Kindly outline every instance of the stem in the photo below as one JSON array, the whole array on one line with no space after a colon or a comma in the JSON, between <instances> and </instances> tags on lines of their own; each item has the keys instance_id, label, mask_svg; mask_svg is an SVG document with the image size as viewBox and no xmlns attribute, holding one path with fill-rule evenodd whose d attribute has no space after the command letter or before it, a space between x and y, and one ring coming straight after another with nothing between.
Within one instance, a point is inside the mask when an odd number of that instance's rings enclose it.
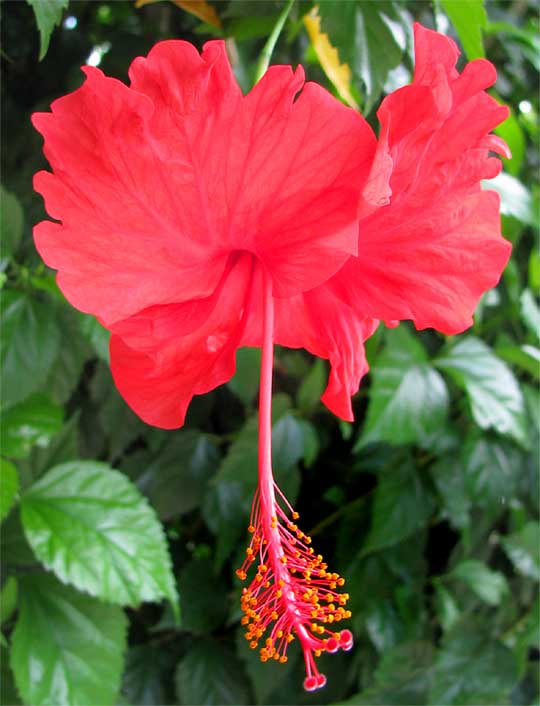
<instances>
[{"instance_id":1,"label":"stem","mask_svg":"<svg viewBox=\"0 0 540 706\"><path fill-rule=\"evenodd\" d=\"M259 81L268 68L273 51L287 18L294 3L294 0L288 0L279 16L273 29L260 55L257 65L255 77L255 84Z\"/></svg>"}]
</instances>

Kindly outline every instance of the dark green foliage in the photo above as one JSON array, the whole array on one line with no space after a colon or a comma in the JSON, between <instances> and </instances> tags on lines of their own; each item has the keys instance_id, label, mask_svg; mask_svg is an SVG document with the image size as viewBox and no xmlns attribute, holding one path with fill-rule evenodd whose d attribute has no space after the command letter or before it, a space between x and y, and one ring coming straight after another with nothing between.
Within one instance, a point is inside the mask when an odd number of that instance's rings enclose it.
<instances>
[{"instance_id":1,"label":"dark green foliage","mask_svg":"<svg viewBox=\"0 0 540 706\"><path fill-rule=\"evenodd\" d=\"M238 58L235 70L244 89L249 89L260 52L284 5L280 0L225 0L213 3L224 24L219 31L165 0L136 10L132 1L34 0L30 3L3 1L3 169L0 277L2 292L2 446L0 498L2 581L0 598L1 704L54 704L351 704L412 705L533 704L538 702L540 535L538 506L540 273L538 246L538 23L534 2L479 1L329 0L320 3L321 26L353 73L353 93L373 126L380 98L410 77L412 20L450 32L461 43L469 59L486 55L499 70L498 97L512 106L512 117L496 131L509 142L514 156L492 185L502 196L503 230L515 249L500 285L483 297L470 332L450 338L412 328L380 329L366 346L371 370L355 400L356 424L340 423L317 401L326 383L326 364L299 351L277 349L274 403L273 455L278 483L300 512L300 524L331 567L346 577L356 643L353 652L320 658L329 686L315 695L302 691L302 656L292 648L288 664L260 664L240 628L239 585L233 572L243 560L251 501L257 474L257 404L259 352L249 348L238 352L236 376L228 385L193 401L184 429L167 432L147 427L126 406L115 389L108 368L108 333L91 317L76 312L64 300L33 247L30 228L44 216L41 198L32 192L31 175L46 164L28 116L82 83L79 67L94 50L105 72L126 81L129 62L163 38L180 37L199 45L213 34L234 37ZM296 0L273 54L273 63L304 63L309 78L329 86L301 22L314 3Z\"/></svg>"}]
</instances>

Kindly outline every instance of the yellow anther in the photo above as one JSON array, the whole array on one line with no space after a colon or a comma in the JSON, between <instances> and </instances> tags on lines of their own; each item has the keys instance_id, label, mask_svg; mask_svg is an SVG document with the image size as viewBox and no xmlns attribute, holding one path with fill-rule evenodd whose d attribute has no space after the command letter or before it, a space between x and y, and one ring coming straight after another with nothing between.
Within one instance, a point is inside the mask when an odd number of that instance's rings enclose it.
<instances>
[{"instance_id":1,"label":"yellow anther","mask_svg":"<svg viewBox=\"0 0 540 706\"><path fill-rule=\"evenodd\" d=\"M250 646L251 649L256 649L258 645L257 641L253 640L254 641L251 641L249 646Z\"/></svg>"},{"instance_id":2,"label":"yellow anther","mask_svg":"<svg viewBox=\"0 0 540 706\"><path fill-rule=\"evenodd\" d=\"M281 598L282 596L282 592L281 590L277 590L275 595L276 595L277 598Z\"/></svg>"},{"instance_id":3,"label":"yellow anther","mask_svg":"<svg viewBox=\"0 0 540 706\"><path fill-rule=\"evenodd\" d=\"M270 637L266 639L265 643L267 647L272 647L274 642L272 638L271 639Z\"/></svg>"},{"instance_id":4,"label":"yellow anther","mask_svg":"<svg viewBox=\"0 0 540 706\"><path fill-rule=\"evenodd\" d=\"M283 579L279 579L278 584L278 585L281 589L285 584L284 580Z\"/></svg>"},{"instance_id":5,"label":"yellow anther","mask_svg":"<svg viewBox=\"0 0 540 706\"><path fill-rule=\"evenodd\" d=\"M286 564L287 563L287 559L284 555L280 557L280 560L282 564Z\"/></svg>"},{"instance_id":6,"label":"yellow anther","mask_svg":"<svg viewBox=\"0 0 540 706\"><path fill-rule=\"evenodd\" d=\"M270 616L272 620L276 621L278 618L279 617L277 612L276 611L272 611Z\"/></svg>"},{"instance_id":7,"label":"yellow anther","mask_svg":"<svg viewBox=\"0 0 540 706\"><path fill-rule=\"evenodd\" d=\"M278 630L276 634L277 638L282 638L283 636L283 632L282 630Z\"/></svg>"},{"instance_id":8,"label":"yellow anther","mask_svg":"<svg viewBox=\"0 0 540 706\"><path fill-rule=\"evenodd\" d=\"M279 660L282 664L286 663L288 659L286 655L282 655Z\"/></svg>"},{"instance_id":9,"label":"yellow anther","mask_svg":"<svg viewBox=\"0 0 540 706\"><path fill-rule=\"evenodd\" d=\"M343 586L345 583L345 579L341 577L340 577L337 582L338 586Z\"/></svg>"},{"instance_id":10,"label":"yellow anther","mask_svg":"<svg viewBox=\"0 0 540 706\"><path fill-rule=\"evenodd\" d=\"M299 517L299 513L295 511L293 511L292 515L293 519L298 519Z\"/></svg>"}]
</instances>

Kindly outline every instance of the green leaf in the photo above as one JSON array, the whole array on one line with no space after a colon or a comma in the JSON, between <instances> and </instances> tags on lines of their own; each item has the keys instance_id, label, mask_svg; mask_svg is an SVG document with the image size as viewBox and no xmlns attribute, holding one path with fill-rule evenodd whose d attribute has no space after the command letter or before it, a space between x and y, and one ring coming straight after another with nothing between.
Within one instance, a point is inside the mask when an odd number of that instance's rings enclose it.
<instances>
[{"instance_id":1,"label":"green leaf","mask_svg":"<svg viewBox=\"0 0 540 706\"><path fill-rule=\"evenodd\" d=\"M228 705L241 706L253 703L248 685L248 681L241 662L225 644L206 640L194 644L192 648L179 663L175 675L176 691L181 703L186 704L204 704L208 706L218 705L223 706Z\"/></svg>"},{"instance_id":2,"label":"green leaf","mask_svg":"<svg viewBox=\"0 0 540 706\"><path fill-rule=\"evenodd\" d=\"M426 353L420 342L411 335L404 326L388 332L385 350L378 358L371 371L373 382L370 391L370 402L364 429L359 441L355 447L355 451L371 442L384 441L397 445L402 444L427 442L430 437L444 426L448 411L448 392L442 376L428 363Z\"/></svg>"},{"instance_id":3,"label":"green leaf","mask_svg":"<svg viewBox=\"0 0 540 706\"><path fill-rule=\"evenodd\" d=\"M236 371L233 377L229 382L228 385L235 394L246 406L250 405L257 394L259 385L261 350L257 348L242 348L237 351L236 358Z\"/></svg>"},{"instance_id":4,"label":"green leaf","mask_svg":"<svg viewBox=\"0 0 540 706\"><path fill-rule=\"evenodd\" d=\"M428 703L434 705L440 704L465 706L470 704L490 706L509 702L509 695L517 680L515 660L511 652L500 643L492 641L484 635L480 625L468 619L466 624L461 623L444 638L442 648L438 655L433 672L433 680Z\"/></svg>"},{"instance_id":5,"label":"green leaf","mask_svg":"<svg viewBox=\"0 0 540 706\"><path fill-rule=\"evenodd\" d=\"M242 482L226 479L222 479L210 486L205 496L202 507L203 517L208 527L218 537L215 552L215 566L219 569L241 539L246 534L246 529L251 503L251 495L247 495L245 487Z\"/></svg>"},{"instance_id":6,"label":"green leaf","mask_svg":"<svg viewBox=\"0 0 540 706\"><path fill-rule=\"evenodd\" d=\"M470 61L474 59L481 58L485 56L482 38L482 29L486 27L487 21L487 15L484 6L484 0L440 0L442 7L452 22L455 28L468 60Z\"/></svg>"},{"instance_id":7,"label":"green leaf","mask_svg":"<svg viewBox=\"0 0 540 706\"><path fill-rule=\"evenodd\" d=\"M366 631L372 643L378 652L383 654L403 641L403 625L399 615L392 601L387 599L380 598L366 614L365 621L365 625Z\"/></svg>"},{"instance_id":8,"label":"green leaf","mask_svg":"<svg viewBox=\"0 0 540 706\"><path fill-rule=\"evenodd\" d=\"M450 576L461 580L468 585L471 589L481 600L490 605L499 605L508 592L508 586L505 576L501 573L490 569L482 562L474 559L470 559L462 562L455 567L449 575Z\"/></svg>"},{"instance_id":9,"label":"green leaf","mask_svg":"<svg viewBox=\"0 0 540 706\"><path fill-rule=\"evenodd\" d=\"M502 138L507 144L510 149L512 156L510 160L503 158L504 169L514 177L518 175L522 166L526 151L526 143L523 131L516 116L511 106L508 106L510 113L507 119L501 124L494 128L494 132ZM504 104L504 102L495 95L496 100Z\"/></svg>"},{"instance_id":10,"label":"green leaf","mask_svg":"<svg viewBox=\"0 0 540 706\"><path fill-rule=\"evenodd\" d=\"M45 57L49 46L50 38L55 26L60 24L62 16L62 11L68 7L69 0L26 0L32 6L35 16L40 35L40 45L39 62Z\"/></svg>"},{"instance_id":11,"label":"green leaf","mask_svg":"<svg viewBox=\"0 0 540 706\"><path fill-rule=\"evenodd\" d=\"M375 684L371 687L345 701L341 702L339 706L353 705L366 706L386 706L390 703L394 706L408 706L412 704L425 704L430 684L430 669L433 659L433 648L430 642L424 641L403 643L384 653L375 672Z\"/></svg>"},{"instance_id":12,"label":"green leaf","mask_svg":"<svg viewBox=\"0 0 540 706\"><path fill-rule=\"evenodd\" d=\"M2 587L0 594L0 623L4 623L8 621L15 611L17 606L18 588L17 579L13 576L9 576Z\"/></svg>"},{"instance_id":13,"label":"green leaf","mask_svg":"<svg viewBox=\"0 0 540 706\"><path fill-rule=\"evenodd\" d=\"M55 318L61 329L63 344L45 382L44 387L53 400L62 405L68 401L79 383L84 366L91 355L90 347L80 332L78 322L79 313L63 304L57 308Z\"/></svg>"},{"instance_id":14,"label":"green leaf","mask_svg":"<svg viewBox=\"0 0 540 706\"><path fill-rule=\"evenodd\" d=\"M468 526L470 522L469 514L471 506L471 501L466 487L462 461L459 457L451 455L437 460L429 469L438 492L443 502L442 516L448 518L453 527L457 529L462 529Z\"/></svg>"},{"instance_id":15,"label":"green leaf","mask_svg":"<svg viewBox=\"0 0 540 706\"><path fill-rule=\"evenodd\" d=\"M9 658L7 649L4 646L0 648L0 703L9 706L17 706L22 703L18 694L14 681L13 674L9 666Z\"/></svg>"},{"instance_id":16,"label":"green leaf","mask_svg":"<svg viewBox=\"0 0 540 706\"><path fill-rule=\"evenodd\" d=\"M59 432L54 436L46 447L34 446L28 458L24 460L19 461L18 465L21 471L30 482L40 477L44 472L53 467L62 463L80 458L78 431L80 409L75 415L64 424Z\"/></svg>"},{"instance_id":17,"label":"green leaf","mask_svg":"<svg viewBox=\"0 0 540 706\"><path fill-rule=\"evenodd\" d=\"M320 404L320 398L326 386L326 372L324 363L320 358L316 358L307 375L302 382L299 388L297 400L300 411L311 411L316 405Z\"/></svg>"},{"instance_id":18,"label":"green leaf","mask_svg":"<svg viewBox=\"0 0 540 706\"><path fill-rule=\"evenodd\" d=\"M296 419L301 428L303 437L303 462L307 468L311 467L317 459L320 449L320 438L316 427L310 421L303 419Z\"/></svg>"},{"instance_id":19,"label":"green leaf","mask_svg":"<svg viewBox=\"0 0 540 706\"><path fill-rule=\"evenodd\" d=\"M1 421L3 432L3 451L6 456L14 458L24 458L28 456L33 446L47 447L53 436L61 430L63 420L63 409L54 403L43 394L35 394L11 408L1 415Z\"/></svg>"},{"instance_id":20,"label":"green leaf","mask_svg":"<svg viewBox=\"0 0 540 706\"><path fill-rule=\"evenodd\" d=\"M400 17L393 2L386 0L380 0L376 3L365 0L357 0L357 2L320 2L319 11L321 19L321 31L328 34L331 44L338 49L341 62L347 63L355 75L363 82L365 90L364 113L369 113L381 93L390 71L400 64L405 46L405 32L400 22Z\"/></svg>"},{"instance_id":21,"label":"green leaf","mask_svg":"<svg viewBox=\"0 0 540 706\"><path fill-rule=\"evenodd\" d=\"M227 598L222 581L214 574L211 561L205 559L199 560L193 559L182 569L179 579L179 583L182 587L181 601L182 613L182 629L198 634L205 634L214 630L224 623L227 616L228 605Z\"/></svg>"},{"instance_id":22,"label":"green leaf","mask_svg":"<svg viewBox=\"0 0 540 706\"><path fill-rule=\"evenodd\" d=\"M520 346L516 345L502 345L497 345L495 351L498 357L511 364L518 366L533 376L536 380L540 380L540 348L526 344Z\"/></svg>"},{"instance_id":23,"label":"green leaf","mask_svg":"<svg viewBox=\"0 0 540 706\"><path fill-rule=\"evenodd\" d=\"M437 614L444 632L450 631L456 624L460 617L460 610L452 594L438 581L435 585Z\"/></svg>"},{"instance_id":24,"label":"green leaf","mask_svg":"<svg viewBox=\"0 0 540 706\"><path fill-rule=\"evenodd\" d=\"M491 189L497 191L501 197L501 214L508 216L513 216L522 223L533 226L537 225L538 221L530 191L516 178L506 173L502 172L496 177L488 181L485 185L487 189Z\"/></svg>"},{"instance_id":25,"label":"green leaf","mask_svg":"<svg viewBox=\"0 0 540 706\"><path fill-rule=\"evenodd\" d=\"M502 538L502 544L505 552L518 573L540 582L540 524L537 522L529 521L520 531Z\"/></svg>"},{"instance_id":26,"label":"green leaf","mask_svg":"<svg viewBox=\"0 0 540 706\"><path fill-rule=\"evenodd\" d=\"M528 447L528 437L526 429L526 417L522 393L516 379L510 370L482 340L471 336L459 339L455 345L435 360L436 365L451 375L459 386L464 388L468 396L473 417L479 427L483 429L493 428L501 434L510 436L523 446Z\"/></svg>"},{"instance_id":27,"label":"green leaf","mask_svg":"<svg viewBox=\"0 0 540 706\"><path fill-rule=\"evenodd\" d=\"M82 334L91 346L98 357L108 365L109 363L109 348L110 332L101 325L94 316L81 314L80 319L80 330Z\"/></svg>"},{"instance_id":28,"label":"green leaf","mask_svg":"<svg viewBox=\"0 0 540 706\"><path fill-rule=\"evenodd\" d=\"M536 338L540 338L540 309L537 302L530 289L526 288L521 294L520 301L521 317L531 332Z\"/></svg>"},{"instance_id":29,"label":"green leaf","mask_svg":"<svg viewBox=\"0 0 540 706\"><path fill-rule=\"evenodd\" d=\"M25 294L13 291L3 291L2 296L2 326L1 353L3 406L8 407L18 403L40 388L46 379L59 350L60 342L60 335L53 308Z\"/></svg>"},{"instance_id":30,"label":"green leaf","mask_svg":"<svg viewBox=\"0 0 540 706\"><path fill-rule=\"evenodd\" d=\"M12 638L11 664L19 692L27 704L43 705L64 704L71 706L113 705L119 689L126 638L127 622L122 610L118 606L107 605L64 586L50 575L34 575L22 578L20 584L20 607L18 620Z\"/></svg>"},{"instance_id":31,"label":"green leaf","mask_svg":"<svg viewBox=\"0 0 540 706\"><path fill-rule=\"evenodd\" d=\"M540 292L540 253L537 249L533 249L530 253L528 265L528 278L529 286L537 296Z\"/></svg>"},{"instance_id":32,"label":"green leaf","mask_svg":"<svg viewBox=\"0 0 540 706\"><path fill-rule=\"evenodd\" d=\"M147 428L142 421L131 409L120 395L114 384L109 367L100 362L97 367L91 383L91 396L98 410L97 415L101 424L103 434L107 439L107 460L112 463L133 443L136 438L146 432ZM92 419L94 428L96 421Z\"/></svg>"},{"instance_id":33,"label":"green leaf","mask_svg":"<svg viewBox=\"0 0 540 706\"><path fill-rule=\"evenodd\" d=\"M480 436L472 435L464 442L461 459L467 494L476 505L486 508L500 509L508 504L515 493L519 477L516 471L523 466L523 456L519 449L504 440L495 440L487 436Z\"/></svg>"},{"instance_id":34,"label":"green leaf","mask_svg":"<svg viewBox=\"0 0 540 706\"><path fill-rule=\"evenodd\" d=\"M237 40L242 41L262 37L267 37L271 32L275 25L277 19L279 15L274 14L269 16L250 17L235 17L226 23L227 32L227 36L232 36ZM248 11L250 13L253 4Z\"/></svg>"},{"instance_id":35,"label":"green leaf","mask_svg":"<svg viewBox=\"0 0 540 706\"><path fill-rule=\"evenodd\" d=\"M11 257L15 254L23 234L24 218L23 210L17 197L6 190L0 184L0 197L1 201L0 218L1 249L2 257Z\"/></svg>"},{"instance_id":36,"label":"green leaf","mask_svg":"<svg viewBox=\"0 0 540 706\"><path fill-rule=\"evenodd\" d=\"M9 566L20 567L36 566L36 558L27 541L22 528L19 512L11 512L2 525L2 530L0 534L1 544L1 553L2 561Z\"/></svg>"},{"instance_id":37,"label":"green leaf","mask_svg":"<svg viewBox=\"0 0 540 706\"><path fill-rule=\"evenodd\" d=\"M147 643L130 649L127 654L122 687L122 694L130 706L154 706L168 703L164 687L164 676L172 671L171 656L161 648Z\"/></svg>"},{"instance_id":38,"label":"green leaf","mask_svg":"<svg viewBox=\"0 0 540 706\"><path fill-rule=\"evenodd\" d=\"M273 427L272 432L272 462L275 473L279 477L280 473L286 472L293 468L304 455L304 427L296 418L289 414L285 414L282 418L277 421Z\"/></svg>"},{"instance_id":39,"label":"green leaf","mask_svg":"<svg viewBox=\"0 0 540 706\"><path fill-rule=\"evenodd\" d=\"M209 480L218 468L220 460L218 451L214 444L200 433L186 430L176 431L173 437L154 459L146 469L142 481L146 493L161 519L166 520L190 512L199 506Z\"/></svg>"},{"instance_id":40,"label":"green leaf","mask_svg":"<svg viewBox=\"0 0 540 706\"><path fill-rule=\"evenodd\" d=\"M63 581L104 600L123 605L137 606L143 601L156 601L167 597L173 606L177 605L177 595L166 543L162 528L152 508L125 476L104 464L88 461L73 461L53 468L25 492L21 500L22 520L26 536L37 557Z\"/></svg>"},{"instance_id":41,"label":"green leaf","mask_svg":"<svg viewBox=\"0 0 540 706\"><path fill-rule=\"evenodd\" d=\"M7 516L14 504L19 490L19 480L16 467L11 463L4 459L0 459L0 475L1 479L0 488L0 520L2 520Z\"/></svg>"},{"instance_id":42,"label":"green leaf","mask_svg":"<svg viewBox=\"0 0 540 706\"><path fill-rule=\"evenodd\" d=\"M388 471L381 476L375 492L370 529L362 550L363 555L395 544L413 534L426 525L435 507L435 502L432 494L424 484L411 461L407 460L399 466Z\"/></svg>"}]
</instances>

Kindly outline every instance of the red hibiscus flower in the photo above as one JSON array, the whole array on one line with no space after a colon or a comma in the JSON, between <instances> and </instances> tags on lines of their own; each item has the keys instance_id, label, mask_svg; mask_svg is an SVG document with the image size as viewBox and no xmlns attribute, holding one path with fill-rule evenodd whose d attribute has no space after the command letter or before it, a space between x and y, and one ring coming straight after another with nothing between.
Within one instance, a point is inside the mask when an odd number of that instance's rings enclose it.
<instances>
[{"instance_id":1,"label":"red hibiscus flower","mask_svg":"<svg viewBox=\"0 0 540 706\"><path fill-rule=\"evenodd\" d=\"M313 660L323 652L352 647L352 634L333 625L348 617L344 579L329 570L295 522L297 516L273 481L271 465L271 393L274 344L303 348L330 361L332 373L322 401L338 416L352 420L351 398L367 368L362 346L382 318L392 325L409 318L420 328L431 326L447 334L467 328L481 293L496 284L511 250L499 232L498 195L480 189L480 179L496 176L501 164L489 151L506 154L506 145L489 133L508 113L483 91L496 80L492 65L482 60L469 63L461 75L454 69L458 53L452 40L415 25L416 67L413 83L385 98L378 113L382 129L378 142L365 120L314 83L305 83L302 68L272 67L248 95L242 96L231 72L223 41L208 42L201 55L186 41L165 41L130 66L130 87L85 66L87 80L79 90L52 103L52 113L35 114L32 121L45 138L45 153L54 171L37 173L34 187L43 194L49 215L61 222L44 221L35 228L35 243L46 264L58 270L58 284L73 306L95 315L111 332L111 367L116 384L129 405L147 422L167 429L182 426L190 399L228 381L234 373L236 349L243 345L263 347L259 412L259 484L249 528L252 536L239 577L245 579L254 560L259 568L242 598L247 638L254 649L262 638L261 659L286 661L288 644L297 638L304 652L308 691L326 683Z\"/></svg>"}]
</instances>

